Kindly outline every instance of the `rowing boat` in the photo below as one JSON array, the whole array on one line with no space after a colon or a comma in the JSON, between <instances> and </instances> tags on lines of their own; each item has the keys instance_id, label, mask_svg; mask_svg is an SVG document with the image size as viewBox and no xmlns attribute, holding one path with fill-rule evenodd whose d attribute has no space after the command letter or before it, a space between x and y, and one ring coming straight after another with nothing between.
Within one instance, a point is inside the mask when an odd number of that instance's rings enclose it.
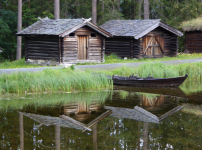
<instances>
[{"instance_id":1,"label":"rowing boat","mask_svg":"<svg viewBox=\"0 0 202 150\"><path fill-rule=\"evenodd\" d=\"M184 76L177 77L171 78L158 78L150 77L150 75L146 78L141 78L133 75L132 76L126 77L114 75L112 76L113 84L116 85L132 86L149 87L177 87L181 85L185 80L188 76L188 74L187 74Z\"/></svg>"}]
</instances>

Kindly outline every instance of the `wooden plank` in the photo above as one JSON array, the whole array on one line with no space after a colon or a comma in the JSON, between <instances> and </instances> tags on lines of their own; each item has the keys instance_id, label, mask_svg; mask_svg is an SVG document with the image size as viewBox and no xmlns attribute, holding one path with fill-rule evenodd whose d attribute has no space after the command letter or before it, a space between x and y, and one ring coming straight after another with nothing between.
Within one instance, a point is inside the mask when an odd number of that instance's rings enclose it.
<instances>
[{"instance_id":1,"label":"wooden plank","mask_svg":"<svg viewBox=\"0 0 202 150\"><path fill-rule=\"evenodd\" d=\"M69 41L77 42L77 38L71 38L67 37L69 38L65 37L64 40L64 42L71 42Z\"/></svg>"},{"instance_id":2,"label":"wooden plank","mask_svg":"<svg viewBox=\"0 0 202 150\"><path fill-rule=\"evenodd\" d=\"M147 44L147 46L143 53L144 55L146 53L147 49L148 49L151 42L154 37L155 36L152 36Z\"/></svg>"}]
</instances>

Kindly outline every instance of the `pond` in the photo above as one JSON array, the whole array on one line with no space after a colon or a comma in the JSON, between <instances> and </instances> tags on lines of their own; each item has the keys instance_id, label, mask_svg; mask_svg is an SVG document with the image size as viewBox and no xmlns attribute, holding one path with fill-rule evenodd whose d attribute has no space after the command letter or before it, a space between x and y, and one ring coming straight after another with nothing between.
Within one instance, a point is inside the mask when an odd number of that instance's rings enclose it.
<instances>
[{"instance_id":1,"label":"pond","mask_svg":"<svg viewBox=\"0 0 202 150\"><path fill-rule=\"evenodd\" d=\"M1 136L0 143L0 149L4 150L11 149L13 150L17 149L24 150L31 149L36 150L40 149L47 150L64 150L68 149L75 150L79 149L84 150L117 150L122 149L126 150L143 149L202 149L201 139L202 141L202 92L200 91L193 93L188 92L179 88L139 88L118 86L114 86L113 91L88 92L66 93L38 94L17 95L17 94L2 95L0 99L0 132Z\"/></svg>"}]
</instances>

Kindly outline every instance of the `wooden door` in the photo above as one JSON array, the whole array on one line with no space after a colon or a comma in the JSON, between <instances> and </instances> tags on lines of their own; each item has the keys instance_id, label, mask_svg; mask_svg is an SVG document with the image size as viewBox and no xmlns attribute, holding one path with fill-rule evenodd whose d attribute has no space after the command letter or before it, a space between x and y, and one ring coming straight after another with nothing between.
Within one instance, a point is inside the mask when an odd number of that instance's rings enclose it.
<instances>
[{"instance_id":1,"label":"wooden door","mask_svg":"<svg viewBox=\"0 0 202 150\"><path fill-rule=\"evenodd\" d=\"M87 36L83 35L82 36L78 36L78 60L86 60L88 55L87 52Z\"/></svg>"},{"instance_id":2,"label":"wooden door","mask_svg":"<svg viewBox=\"0 0 202 150\"><path fill-rule=\"evenodd\" d=\"M149 34L151 35L146 35L148 36L144 37L144 47L143 52L144 56L149 57L162 57L164 54L164 38L163 34L157 34L159 35L153 34Z\"/></svg>"}]
</instances>

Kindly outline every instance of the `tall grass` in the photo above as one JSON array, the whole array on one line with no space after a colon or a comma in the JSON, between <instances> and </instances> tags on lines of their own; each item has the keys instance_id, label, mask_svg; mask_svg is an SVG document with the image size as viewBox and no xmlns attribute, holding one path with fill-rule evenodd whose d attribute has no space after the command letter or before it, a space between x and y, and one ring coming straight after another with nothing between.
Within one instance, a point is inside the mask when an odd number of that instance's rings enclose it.
<instances>
[{"instance_id":1,"label":"tall grass","mask_svg":"<svg viewBox=\"0 0 202 150\"><path fill-rule=\"evenodd\" d=\"M74 71L70 69L59 69L57 70L47 69L43 71L35 73L27 72L21 72L10 74L5 74L0 76L0 90L4 93L14 93L45 92L54 92L61 91L63 92L78 91L76 90L83 91L98 90L112 87L110 82L106 77L106 76L101 74L99 75L95 75L88 71Z\"/></svg>"},{"instance_id":2,"label":"tall grass","mask_svg":"<svg viewBox=\"0 0 202 150\"><path fill-rule=\"evenodd\" d=\"M110 70L104 71L98 71L105 74L113 75L128 76L129 76L133 74L140 77L147 77L150 73L150 76L152 76L156 78L165 78L174 77L183 76L187 74L189 75L187 79L185 81L180 87L181 87L186 90L184 91L191 92L195 92L198 90L202 90L201 86L202 82L202 62L198 62L200 63L190 63L174 65L168 65L161 63L148 63L141 65L140 66L136 68L132 68L124 66L120 68L114 70L108 71Z\"/></svg>"}]
</instances>

